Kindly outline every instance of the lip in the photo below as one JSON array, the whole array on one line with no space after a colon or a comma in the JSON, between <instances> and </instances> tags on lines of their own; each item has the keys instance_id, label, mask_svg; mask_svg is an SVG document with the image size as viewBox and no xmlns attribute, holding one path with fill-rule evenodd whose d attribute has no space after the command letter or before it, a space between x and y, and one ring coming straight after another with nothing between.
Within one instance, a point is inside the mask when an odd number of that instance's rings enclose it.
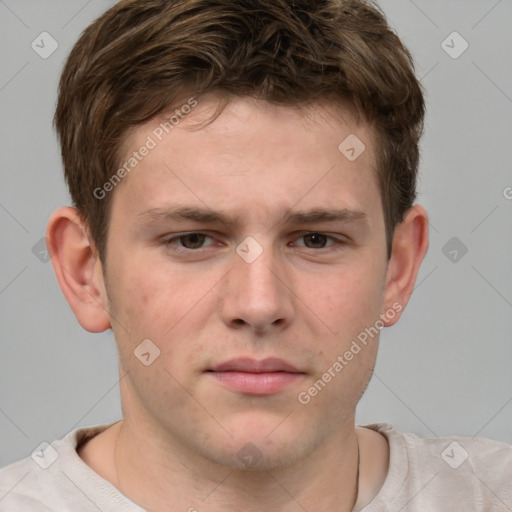
<instances>
[{"instance_id":1,"label":"lip","mask_svg":"<svg viewBox=\"0 0 512 512\"><path fill-rule=\"evenodd\" d=\"M279 358L267 358L260 361L246 357L232 359L220 364L207 371L222 372L227 372L231 371L251 373L263 373L280 372L297 373L301 374L304 373L291 364Z\"/></svg>"},{"instance_id":2,"label":"lip","mask_svg":"<svg viewBox=\"0 0 512 512\"><path fill-rule=\"evenodd\" d=\"M245 394L256 395L266 395L273 394L296 382L304 378L305 374L289 363L279 358L268 358L260 361L249 358L236 358L218 365L213 368L206 371L208 375L215 379L215 381L223 386L235 391Z\"/></svg>"}]
</instances>

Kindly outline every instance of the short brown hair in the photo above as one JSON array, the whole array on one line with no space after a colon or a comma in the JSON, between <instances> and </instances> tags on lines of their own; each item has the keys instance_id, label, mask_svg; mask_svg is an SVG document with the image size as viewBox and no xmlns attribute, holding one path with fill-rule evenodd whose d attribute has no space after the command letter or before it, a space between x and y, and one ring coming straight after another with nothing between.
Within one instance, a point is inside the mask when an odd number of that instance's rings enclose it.
<instances>
[{"instance_id":1,"label":"short brown hair","mask_svg":"<svg viewBox=\"0 0 512 512\"><path fill-rule=\"evenodd\" d=\"M121 148L129 129L167 111L185 90L196 96L215 91L225 96L249 96L282 105L298 106L322 100L349 105L373 126L378 143L376 148L378 177L383 205L389 258L394 230L416 198L416 180L419 157L418 143L422 133L425 107L421 85L415 76L413 59L396 34L388 25L385 16L375 3L365 0L122 0L91 24L83 33L69 55L60 80L58 101L54 121L59 136L66 180L75 206L87 222L93 240L101 258L105 258L111 194L100 200L92 193L111 177L120 164Z\"/></svg>"}]
</instances>

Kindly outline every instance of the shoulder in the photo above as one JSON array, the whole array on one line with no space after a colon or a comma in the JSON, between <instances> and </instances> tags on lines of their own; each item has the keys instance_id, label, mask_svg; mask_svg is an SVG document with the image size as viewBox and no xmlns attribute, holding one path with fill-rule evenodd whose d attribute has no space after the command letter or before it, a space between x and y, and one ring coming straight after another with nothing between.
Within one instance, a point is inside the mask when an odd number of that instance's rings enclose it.
<instances>
[{"instance_id":1,"label":"shoulder","mask_svg":"<svg viewBox=\"0 0 512 512\"><path fill-rule=\"evenodd\" d=\"M451 493L457 499L457 503L472 503L476 510L509 510L512 506L512 446L502 442L482 437L447 436L438 438L426 438L422 439L412 434L404 434L411 455L411 459L416 468L415 472L419 475L426 475L423 467L427 468L431 475L433 489L437 489L444 494Z\"/></svg>"},{"instance_id":2,"label":"shoulder","mask_svg":"<svg viewBox=\"0 0 512 512\"><path fill-rule=\"evenodd\" d=\"M482 437L446 436L435 438L424 438L412 433L401 433L389 424L375 424L368 427L378 431L387 438L390 446L390 461L388 477L392 484L386 480L382 490L387 486L387 499L392 498L403 504L408 503L403 512L417 510L446 510L453 509L497 511L512 509L512 445Z\"/></svg>"},{"instance_id":3,"label":"shoulder","mask_svg":"<svg viewBox=\"0 0 512 512\"><path fill-rule=\"evenodd\" d=\"M467 472L487 474L491 468L493 473L504 471L503 476L508 478L508 483L512 484L512 446L502 442L483 437L445 436L437 438L423 438L411 433L402 433L412 462L419 464L431 463L432 465L450 469L449 474L456 475L459 469L463 469Z\"/></svg>"},{"instance_id":4,"label":"shoulder","mask_svg":"<svg viewBox=\"0 0 512 512\"><path fill-rule=\"evenodd\" d=\"M107 427L102 425L73 430L63 437L50 443L43 443L29 456L0 469L0 512L42 512L58 510L68 510L67 504L80 505L79 494L75 481L82 476L86 478L91 471L79 457L76 451L77 444L83 439L94 435Z\"/></svg>"},{"instance_id":5,"label":"shoulder","mask_svg":"<svg viewBox=\"0 0 512 512\"><path fill-rule=\"evenodd\" d=\"M0 512L10 512L20 510L28 512L36 511L40 512L52 510L45 506L43 496L43 489L48 488L48 484L51 479L48 473L44 472L31 457L27 457L0 469Z\"/></svg>"}]
</instances>

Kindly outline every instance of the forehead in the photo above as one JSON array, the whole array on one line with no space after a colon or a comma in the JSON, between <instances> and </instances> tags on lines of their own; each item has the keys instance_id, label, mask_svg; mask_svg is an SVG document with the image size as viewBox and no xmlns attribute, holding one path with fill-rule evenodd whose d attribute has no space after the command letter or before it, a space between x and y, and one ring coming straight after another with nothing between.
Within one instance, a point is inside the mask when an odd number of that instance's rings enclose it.
<instances>
[{"instance_id":1,"label":"forehead","mask_svg":"<svg viewBox=\"0 0 512 512\"><path fill-rule=\"evenodd\" d=\"M336 149L347 135L357 135L365 145L365 162L375 167L374 149L375 143L374 127L366 122L362 118L350 105L331 102L324 100L306 105L277 105L250 97L223 97L218 93L210 93L198 98L183 96L173 107L143 124L131 128L126 135L121 151L121 158L144 144L149 136L157 146L172 147L174 151L179 150L180 142L187 138L191 144L200 140L215 140L218 145L236 151L235 145L229 143L257 136L259 141L265 143L267 148L281 145L282 149L293 149L300 153L300 141L316 142L318 147L330 145ZM250 145L245 149L250 150Z\"/></svg>"},{"instance_id":2,"label":"forehead","mask_svg":"<svg viewBox=\"0 0 512 512\"><path fill-rule=\"evenodd\" d=\"M299 108L275 105L249 98L237 98L230 101L221 113L211 121L219 102L214 99L199 100L192 108L176 108L168 114L153 119L135 128L126 139L121 165L139 153L137 164L116 190L115 196L121 194L135 207L140 204L147 208L162 208L171 200L205 206L212 201L226 212L230 206L242 213L249 208L256 208L267 213L272 204L287 209L300 202L302 207L318 206L315 202L331 197L338 207L362 210L362 202L368 202L368 193L377 193L375 148L372 127L356 119L350 110L342 110L329 104L321 103ZM189 98L184 100L182 105L193 105Z\"/></svg>"}]
</instances>

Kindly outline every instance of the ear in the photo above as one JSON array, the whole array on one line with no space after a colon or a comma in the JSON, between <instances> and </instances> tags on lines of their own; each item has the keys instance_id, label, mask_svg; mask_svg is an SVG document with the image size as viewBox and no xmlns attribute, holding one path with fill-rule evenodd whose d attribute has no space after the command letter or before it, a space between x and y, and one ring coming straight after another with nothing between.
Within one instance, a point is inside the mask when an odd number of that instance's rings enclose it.
<instances>
[{"instance_id":1,"label":"ear","mask_svg":"<svg viewBox=\"0 0 512 512\"><path fill-rule=\"evenodd\" d=\"M47 226L46 235L48 250L59 285L81 326L89 332L102 332L111 327L108 309L108 302L104 283L101 263L91 240L87 226L80 214L75 208L63 207L55 211L50 218Z\"/></svg>"},{"instance_id":2,"label":"ear","mask_svg":"<svg viewBox=\"0 0 512 512\"><path fill-rule=\"evenodd\" d=\"M385 309L382 313L381 318L384 326L391 326L397 322L406 306L412 293L420 267L428 248L428 214L422 206L414 205L404 214L404 220L397 226L393 237L392 252L387 270L384 297L384 305ZM394 311L393 315L386 315L386 311Z\"/></svg>"}]
</instances>

